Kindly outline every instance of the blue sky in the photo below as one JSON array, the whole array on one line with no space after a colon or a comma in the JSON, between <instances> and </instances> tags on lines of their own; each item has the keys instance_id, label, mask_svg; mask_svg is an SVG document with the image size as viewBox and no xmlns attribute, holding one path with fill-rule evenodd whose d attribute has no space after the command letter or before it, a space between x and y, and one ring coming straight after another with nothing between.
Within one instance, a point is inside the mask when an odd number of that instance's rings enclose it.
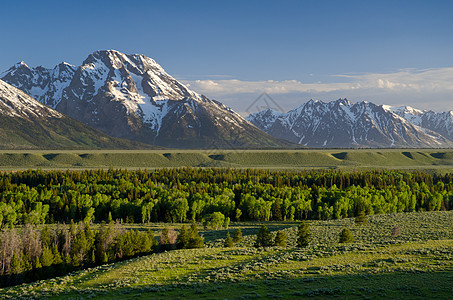
<instances>
[{"instance_id":1,"label":"blue sky","mask_svg":"<svg viewBox=\"0 0 453 300\"><path fill-rule=\"evenodd\" d=\"M152 57L171 74L200 92L223 101L242 113L246 101L266 91L287 109L313 98L329 101L341 97L348 97L354 101L363 100L399 105L406 104L422 108L453 109L453 82L449 85L453 76L453 1L322 1L101 1L15 1L3 0L2 7L2 39L0 50L0 72L23 59L28 65L52 67L63 60L78 66L93 50L114 49L127 53L140 53ZM428 104L426 97L432 98Z\"/></svg>"}]
</instances>

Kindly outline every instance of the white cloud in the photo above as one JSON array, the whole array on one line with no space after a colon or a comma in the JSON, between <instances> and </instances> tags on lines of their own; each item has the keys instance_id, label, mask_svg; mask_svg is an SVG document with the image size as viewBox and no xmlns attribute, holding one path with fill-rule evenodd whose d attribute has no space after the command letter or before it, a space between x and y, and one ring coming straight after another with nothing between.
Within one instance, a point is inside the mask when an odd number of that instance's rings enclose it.
<instances>
[{"instance_id":1,"label":"white cloud","mask_svg":"<svg viewBox=\"0 0 453 300\"><path fill-rule=\"evenodd\" d=\"M453 68L440 68L438 69L427 69L423 70L409 69L401 70L395 73L391 73L352 75L337 75L337 77L342 77L351 78L365 87L369 88L392 89L397 89L426 90L424 91L433 90L453 90Z\"/></svg>"},{"instance_id":2,"label":"white cloud","mask_svg":"<svg viewBox=\"0 0 453 300\"><path fill-rule=\"evenodd\" d=\"M453 110L453 68L422 69L406 69L391 73L346 74L332 75L333 82L327 83L319 82L309 83L293 80L277 81L273 80L263 81L243 81L235 79L184 81L193 90L224 102L240 112L258 95L265 92L277 99L282 107L289 110L312 98L328 101L346 97L352 100L369 100L378 104L401 105L410 105L422 109Z\"/></svg>"},{"instance_id":3,"label":"white cloud","mask_svg":"<svg viewBox=\"0 0 453 300\"><path fill-rule=\"evenodd\" d=\"M235 79L219 80L204 80L186 81L191 88L205 94L214 93L222 93L227 94L264 92L276 94L282 94L298 92L327 92L344 90L369 89L374 88L396 90L394 89L429 90L439 89L448 90L453 90L453 68L444 68L440 69L418 70L411 69L398 71L394 73L347 75L332 75L340 79L345 78L352 79L352 82L316 83L305 83L295 80L276 81L272 80L264 81L243 81Z\"/></svg>"},{"instance_id":4,"label":"white cloud","mask_svg":"<svg viewBox=\"0 0 453 300\"><path fill-rule=\"evenodd\" d=\"M235 79L231 79L229 80L199 80L188 82L186 82L191 88L201 93L208 95L211 93L220 94L250 93L265 92L275 94L284 94L298 92L327 92L337 90L345 90L358 88L358 86L347 83L313 83L305 84L299 81L295 80L276 81L272 80L264 81L243 81Z\"/></svg>"}]
</instances>

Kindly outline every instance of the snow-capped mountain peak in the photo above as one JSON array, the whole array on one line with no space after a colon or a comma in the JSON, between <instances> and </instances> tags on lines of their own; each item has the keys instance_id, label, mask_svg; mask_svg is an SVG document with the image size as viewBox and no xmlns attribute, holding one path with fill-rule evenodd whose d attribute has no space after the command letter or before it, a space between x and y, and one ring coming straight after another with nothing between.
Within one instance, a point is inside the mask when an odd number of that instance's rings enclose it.
<instances>
[{"instance_id":1,"label":"snow-capped mountain peak","mask_svg":"<svg viewBox=\"0 0 453 300\"><path fill-rule=\"evenodd\" d=\"M264 111L250 115L247 119L260 128L273 136L312 147L430 147L451 146L451 142L440 134L421 124L411 122L412 118L408 118L410 112L415 117L421 117L416 114L424 112L408 107L398 108L382 105L378 106L370 102L365 101L354 103L346 99L339 99L331 102L325 102L311 100L292 110L275 118Z\"/></svg>"},{"instance_id":2,"label":"snow-capped mountain peak","mask_svg":"<svg viewBox=\"0 0 453 300\"><path fill-rule=\"evenodd\" d=\"M78 68L65 64L60 64L51 70L39 67L17 72L12 68L2 75L4 80L22 89L40 101L55 108L59 111L113 136L137 140L147 143L170 147L186 148L201 147L261 147L283 145L289 145L289 143L278 140L264 133L231 109L219 102L211 100L191 90L171 76L154 59L138 54L125 54L115 50L99 50L89 55Z\"/></svg>"},{"instance_id":3,"label":"snow-capped mountain peak","mask_svg":"<svg viewBox=\"0 0 453 300\"><path fill-rule=\"evenodd\" d=\"M268 127L272 125L273 122L282 115L282 113L271 109L267 109L260 112L254 113L249 115L246 119L250 121L252 120L256 123L260 123L259 126L256 127L268 129Z\"/></svg>"},{"instance_id":4,"label":"snow-capped mountain peak","mask_svg":"<svg viewBox=\"0 0 453 300\"><path fill-rule=\"evenodd\" d=\"M410 106L394 106L382 105L382 107L386 110L393 112L401 116L404 115L420 115L426 112L412 107Z\"/></svg>"},{"instance_id":5,"label":"snow-capped mountain peak","mask_svg":"<svg viewBox=\"0 0 453 300\"><path fill-rule=\"evenodd\" d=\"M1 79L18 88L30 95L39 101L53 108L56 107L61 99L63 89L69 85L75 71L75 67L65 62L59 64L52 69L48 69L41 66L31 68L23 61L16 64L8 70L0 75Z\"/></svg>"},{"instance_id":6,"label":"snow-capped mountain peak","mask_svg":"<svg viewBox=\"0 0 453 300\"><path fill-rule=\"evenodd\" d=\"M139 54L127 55L114 50L101 50L89 55L82 65L82 68L88 64L92 70L99 68L104 75L114 77L115 81L119 83L122 88L126 88L131 92L141 92L140 96L146 98L153 100L179 100L187 98L192 98L195 100L201 100L201 96L190 90L168 74L165 71L155 60ZM102 71L111 72L111 74Z\"/></svg>"}]
</instances>

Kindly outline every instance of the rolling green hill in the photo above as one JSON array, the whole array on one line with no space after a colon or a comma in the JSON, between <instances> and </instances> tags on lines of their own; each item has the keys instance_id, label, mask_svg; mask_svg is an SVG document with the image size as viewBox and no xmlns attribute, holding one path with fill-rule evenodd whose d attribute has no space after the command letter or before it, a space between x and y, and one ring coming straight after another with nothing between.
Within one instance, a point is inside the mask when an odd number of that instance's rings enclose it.
<instances>
[{"instance_id":1,"label":"rolling green hill","mask_svg":"<svg viewBox=\"0 0 453 300\"><path fill-rule=\"evenodd\" d=\"M361 169L406 169L417 170L424 169L451 171L453 167L453 149L404 149L372 150L368 149L358 150L331 149L329 150L181 150L44 150L0 151L0 169L7 170L13 170L19 168L73 168L77 169L90 168L126 168L130 169L139 168L192 167L260 168L267 169L311 169L322 168L348 170Z\"/></svg>"}]
</instances>

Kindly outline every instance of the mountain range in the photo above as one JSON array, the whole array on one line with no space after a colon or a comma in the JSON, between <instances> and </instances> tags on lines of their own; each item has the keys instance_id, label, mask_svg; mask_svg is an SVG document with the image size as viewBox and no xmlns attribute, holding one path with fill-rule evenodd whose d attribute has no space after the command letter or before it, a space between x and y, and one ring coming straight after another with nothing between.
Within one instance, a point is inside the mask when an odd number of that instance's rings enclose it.
<instances>
[{"instance_id":1,"label":"mountain range","mask_svg":"<svg viewBox=\"0 0 453 300\"><path fill-rule=\"evenodd\" d=\"M453 138L453 112L436 113L431 111L423 111L414 109L410 107L393 107L385 105L378 105L365 101L353 103L346 99L341 99L331 102L325 102L317 100L311 100L294 109L284 113L268 109L250 115L246 118L259 128L273 136L310 147L328 148L361 147L384 148L390 147L413 148L434 148L451 147Z\"/></svg>"},{"instance_id":2,"label":"mountain range","mask_svg":"<svg viewBox=\"0 0 453 300\"><path fill-rule=\"evenodd\" d=\"M64 62L51 69L41 67L31 68L22 61L0 75L3 80L27 93L41 102L70 117L80 121L113 137L125 138L150 144L174 148L243 148L288 147L291 143L277 139L260 130L230 108L217 101L212 100L189 89L165 72L163 68L152 59L138 54L128 55L112 50L94 51L78 68Z\"/></svg>"},{"instance_id":3,"label":"mountain range","mask_svg":"<svg viewBox=\"0 0 453 300\"><path fill-rule=\"evenodd\" d=\"M150 146L130 141L111 137L82 123L72 119L58 112L36 100L22 91L0 80L0 149L114 149L124 149L153 148Z\"/></svg>"},{"instance_id":4,"label":"mountain range","mask_svg":"<svg viewBox=\"0 0 453 300\"><path fill-rule=\"evenodd\" d=\"M453 112L422 111L408 106L398 107L379 105L365 101L353 103L345 98L330 102L311 100L286 113L274 111L269 109L243 117L221 103L191 90L171 76L154 59L138 54L126 54L113 50L101 50L90 54L79 67L63 62L51 69L40 66L31 68L23 61L16 64L1 74L0 133L3 148L69 148L73 147L116 148L146 148L145 144L174 148L290 148L306 146L322 148L349 147L396 148L440 148L453 146Z\"/></svg>"}]
</instances>

